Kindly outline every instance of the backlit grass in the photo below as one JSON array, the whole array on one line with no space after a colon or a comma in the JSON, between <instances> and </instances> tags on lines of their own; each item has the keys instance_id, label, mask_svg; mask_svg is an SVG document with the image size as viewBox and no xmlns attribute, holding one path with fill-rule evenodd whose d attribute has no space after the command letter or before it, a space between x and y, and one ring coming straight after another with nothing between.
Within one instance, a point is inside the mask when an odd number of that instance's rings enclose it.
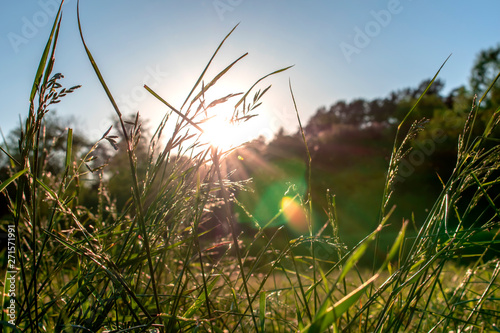
<instances>
[{"instance_id":1,"label":"backlit grass","mask_svg":"<svg viewBox=\"0 0 500 333\"><path fill-rule=\"evenodd\" d=\"M268 88L258 88L268 76L282 73L286 68L264 75L244 93L237 92L213 101L205 99L211 89L245 54L210 78L206 77L207 70L232 31L223 39L180 107L173 106L149 87L144 88L164 104L165 117L148 140L142 133L140 115L130 120L121 113L91 51L84 38L84 29L78 20L81 37L89 60L116 113L119 135L113 135L110 128L89 151L81 151L73 145L73 129L65 131L65 150L57 172L49 170L47 157L54 148L45 138L46 115L53 106L79 87L62 88L63 75L52 73L61 17L59 12L41 58L30 96L30 109L19 138L19 146L1 148L9 159L8 177L0 186L7 199L10 212L1 226L15 225L17 266L16 285L16 317L11 323L6 310L10 301L6 279L1 326L2 331L31 332L334 332L430 331L435 332L498 331L500 295L499 284L500 262L493 251L498 242L498 198L500 150L494 129L500 119L498 108L481 137L472 135L481 100L474 102L460 138L456 167L419 230L411 231L410 222L391 219L394 184L400 162L411 148L410 142L424 126L422 122L400 125L383 189L377 227L353 248L346 248L337 229L336 199L332 193L325 193L329 203L325 210L324 228L314 229L310 182L304 188L288 184L288 191L275 201L283 204L273 220L259 222L232 194L249 184L232 180L224 165L231 153L215 145L206 144L202 124L220 103L232 103L234 123L250 121ZM111 145L123 157L127 200L119 208L109 194L104 161L96 160L98 146ZM96 184L97 207L85 207L83 195L92 181ZM254 234L241 234L235 208L255 225ZM304 162L310 180L311 160L305 134L301 131L307 158ZM389 243L385 232L387 224L400 225L399 233L391 233ZM288 219L295 230L272 224L278 218ZM488 214L475 214L479 202L489 204ZM361 260L372 262L372 267L359 266Z\"/></svg>"}]
</instances>

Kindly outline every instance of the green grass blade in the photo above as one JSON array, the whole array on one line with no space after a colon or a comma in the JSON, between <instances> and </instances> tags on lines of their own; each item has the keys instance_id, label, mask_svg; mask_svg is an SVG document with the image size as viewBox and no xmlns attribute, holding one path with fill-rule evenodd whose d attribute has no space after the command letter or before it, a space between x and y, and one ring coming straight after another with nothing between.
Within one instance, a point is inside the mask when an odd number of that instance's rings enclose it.
<instances>
[{"instance_id":1,"label":"green grass blade","mask_svg":"<svg viewBox=\"0 0 500 333\"><path fill-rule=\"evenodd\" d=\"M490 206L495 212L498 218L499 216L500 218L500 212L491 198L479 180L474 172L471 173L471 174L478 187L481 191L485 197L487 201Z\"/></svg>"},{"instance_id":2,"label":"green grass blade","mask_svg":"<svg viewBox=\"0 0 500 333\"><path fill-rule=\"evenodd\" d=\"M406 281L402 284L396 288L396 292L400 292L399 291L416 282L427 270L436 259L440 258L440 255L446 251L446 250L450 250L446 247L444 247L439 251L431 258L426 261L424 260L423 260L419 263L426 263L415 273Z\"/></svg>"},{"instance_id":3,"label":"green grass blade","mask_svg":"<svg viewBox=\"0 0 500 333\"><path fill-rule=\"evenodd\" d=\"M397 253L401 251L401 249L403 242L405 238L407 225L408 225L408 221L405 221L398 235L389 252L387 255L386 259L380 268L379 271L380 272L383 270L396 255Z\"/></svg>"},{"instance_id":4,"label":"green grass blade","mask_svg":"<svg viewBox=\"0 0 500 333\"><path fill-rule=\"evenodd\" d=\"M500 273L500 261L497 261L496 264L495 268L492 273L491 276L490 280L488 284L473 308L468 317L465 324L463 326L464 330L467 327L473 316L479 312L481 307L485 300L492 287L494 288L498 288L497 284L494 287L494 283ZM475 323L473 323L473 325L478 325Z\"/></svg>"},{"instance_id":5,"label":"green grass blade","mask_svg":"<svg viewBox=\"0 0 500 333\"><path fill-rule=\"evenodd\" d=\"M265 323L266 303L266 293L267 292L263 291L260 293L259 308L259 316L261 327L261 332L265 332Z\"/></svg>"},{"instance_id":6,"label":"green grass blade","mask_svg":"<svg viewBox=\"0 0 500 333\"><path fill-rule=\"evenodd\" d=\"M182 109L190 98L194 91L201 82L209 67L222 46L231 34L232 34L239 24L237 24L225 37L219 45L207 64L205 68L200 75L197 81L190 92L186 98L186 99L182 105L181 108Z\"/></svg>"},{"instance_id":7,"label":"green grass blade","mask_svg":"<svg viewBox=\"0 0 500 333\"><path fill-rule=\"evenodd\" d=\"M68 171L71 164L72 159L73 141L73 131L70 127L68 130L67 141L66 156L65 163L65 167Z\"/></svg>"},{"instance_id":8,"label":"green grass blade","mask_svg":"<svg viewBox=\"0 0 500 333\"><path fill-rule=\"evenodd\" d=\"M319 333L324 331L330 326L346 312L356 303L363 294L366 289L380 276L376 274L360 286L353 291L337 302L331 307L326 310L324 314L315 318L313 322L301 332L305 333Z\"/></svg>"},{"instance_id":9,"label":"green grass blade","mask_svg":"<svg viewBox=\"0 0 500 333\"><path fill-rule=\"evenodd\" d=\"M257 80L235 105L235 109L244 102L249 94L256 85L260 82L268 77L285 71L293 67L293 65L286 67L275 71L264 76Z\"/></svg>"},{"instance_id":10,"label":"green grass blade","mask_svg":"<svg viewBox=\"0 0 500 333\"><path fill-rule=\"evenodd\" d=\"M222 195L224 201L224 205L226 216L226 220L229 225L236 255L238 261L237 262L239 267L246 298L248 305L253 324L256 331L258 331L258 325L253 311L252 300L250 296L249 289L240 250L240 246L238 242L238 235L236 231L235 222L232 215L229 203L230 203L229 195L226 188L224 184L224 180L220 168L220 156L216 148L211 148L211 155L215 169L218 182L219 182Z\"/></svg>"},{"instance_id":11,"label":"green grass blade","mask_svg":"<svg viewBox=\"0 0 500 333\"><path fill-rule=\"evenodd\" d=\"M53 38L51 53L49 59L48 57L48 61L43 78L42 83L45 84L49 81L55 61L55 53L56 47L58 40L61 22L61 18L57 24L57 25Z\"/></svg>"},{"instance_id":12,"label":"green grass blade","mask_svg":"<svg viewBox=\"0 0 500 333\"><path fill-rule=\"evenodd\" d=\"M386 216L381 223L378 228L369 235L359 242L356 248L348 258L345 263L343 267L342 271L336 281L342 281L347 275L350 270L357 264L364 254L368 248L369 244L373 242L378 234L393 212L395 208L393 207ZM335 288L332 288L325 299L325 300L319 308L315 316L314 321L316 321L318 317L324 316L327 311L330 304L330 298Z\"/></svg>"},{"instance_id":13,"label":"green grass blade","mask_svg":"<svg viewBox=\"0 0 500 333\"><path fill-rule=\"evenodd\" d=\"M58 195L46 184L41 180L37 178L36 181L36 183L42 187L52 198L59 201ZM60 203L62 204L61 201Z\"/></svg>"},{"instance_id":14,"label":"green grass blade","mask_svg":"<svg viewBox=\"0 0 500 333\"><path fill-rule=\"evenodd\" d=\"M495 78L488 87L487 89L482 96L479 101L478 105L480 105L482 101L486 98L487 95L494 86L496 82L497 82L500 77L500 71Z\"/></svg>"},{"instance_id":15,"label":"green grass blade","mask_svg":"<svg viewBox=\"0 0 500 333\"><path fill-rule=\"evenodd\" d=\"M90 51L87 46L83 36L79 12L79 0L78 0L77 5L77 18L79 31L81 39L87 55L96 74L100 83L105 91L108 98L112 104L115 111L119 116L121 118L122 115L105 81Z\"/></svg>"},{"instance_id":16,"label":"green grass blade","mask_svg":"<svg viewBox=\"0 0 500 333\"><path fill-rule=\"evenodd\" d=\"M347 273L355 266L362 257L368 248L371 242L375 240L377 234L381 231L383 226L387 221L391 215L394 210L394 207L387 215L377 229L371 233L371 234L360 242L357 248L351 255L347 260L339 277L336 281L340 281L346 277Z\"/></svg>"},{"instance_id":17,"label":"green grass blade","mask_svg":"<svg viewBox=\"0 0 500 333\"><path fill-rule=\"evenodd\" d=\"M149 92L161 102L167 106L178 115L191 125L197 129L201 133L203 133L203 129L202 129L190 119L187 117L181 112L175 108L155 92L149 87L146 85L144 85L144 88Z\"/></svg>"},{"instance_id":18,"label":"green grass blade","mask_svg":"<svg viewBox=\"0 0 500 333\"><path fill-rule=\"evenodd\" d=\"M51 33L47 42L43 53L36 73L35 78L30 95L30 101L33 102L36 92L40 84L44 70L46 67L48 57L57 27L59 26L60 22L62 6L64 2L64 0L61 3L52 27Z\"/></svg>"},{"instance_id":19,"label":"green grass blade","mask_svg":"<svg viewBox=\"0 0 500 333\"><path fill-rule=\"evenodd\" d=\"M424 91L419 97L410 110L403 119L398 126L398 132L402 125L414 110L425 95L436 79L438 75L444 66L451 56L451 53L442 64L429 83Z\"/></svg>"},{"instance_id":20,"label":"green grass blade","mask_svg":"<svg viewBox=\"0 0 500 333\"><path fill-rule=\"evenodd\" d=\"M29 171L29 168L27 168L23 170L18 172L11 177L6 180L0 184L0 193L12 182L21 176Z\"/></svg>"},{"instance_id":21,"label":"green grass blade","mask_svg":"<svg viewBox=\"0 0 500 333\"><path fill-rule=\"evenodd\" d=\"M213 86L214 86L219 79L224 75L238 62L246 56L249 54L245 52L245 54L241 56L223 70L218 74L205 86L203 88L193 99L191 103L192 104L197 100L204 94Z\"/></svg>"},{"instance_id":22,"label":"green grass blade","mask_svg":"<svg viewBox=\"0 0 500 333\"><path fill-rule=\"evenodd\" d=\"M21 166L21 163L7 151L2 147L0 145L0 150L5 154L8 156L10 164L10 165L13 169L16 165Z\"/></svg>"},{"instance_id":23,"label":"green grass blade","mask_svg":"<svg viewBox=\"0 0 500 333\"><path fill-rule=\"evenodd\" d=\"M137 215L141 232L144 239L144 247L148 257L148 265L151 275L151 280L155 303L156 303L157 312L160 312L159 298L157 292L157 286L154 273L155 272L152 261L150 247L149 236L146 229L144 217L143 215L144 211L142 205L139 187L139 182L137 176L137 172L134 160L134 154L132 150L132 144L126 130L122 115L99 69L92 55L85 42L83 35L79 12L79 0L77 1L77 17L80 36L89 60L106 94L119 118L120 123L125 140L127 143L127 151L130 168L132 179L133 196L134 202L137 208Z\"/></svg>"},{"instance_id":24,"label":"green grass blade","mask_svg":"<svg viewBox=\"0 0 500 333\"><path fill-rule=\"evenodd\" d=\"M199 309L206 301L206 294L210 295L213 289L219 278L219 276L217 276L213 281L208 284L207 288L207 292L203 291L200 294L190 307L186 311L182 317L185 318L192 318L194 315Z\"/></svg>"}]
</instances>

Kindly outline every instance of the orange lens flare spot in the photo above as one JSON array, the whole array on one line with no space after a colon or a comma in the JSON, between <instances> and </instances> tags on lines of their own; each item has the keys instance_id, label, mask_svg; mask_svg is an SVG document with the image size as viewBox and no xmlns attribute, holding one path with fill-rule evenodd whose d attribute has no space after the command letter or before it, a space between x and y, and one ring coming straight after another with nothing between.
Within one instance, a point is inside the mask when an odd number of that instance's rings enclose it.
<instances>
[{"instance_id":1,"label":"orange lens flare spot","mask_svg":"<svg viewBox=\"0 0 500 333\"><path fill-rule=\"evenodd\" d=\"M308 230L308 224L306 214L304 210L300 204L292 198L288 197L283 197L280 205L284 216L288 223L294 230L305 234Z\"/></svg>"}]
</instances>

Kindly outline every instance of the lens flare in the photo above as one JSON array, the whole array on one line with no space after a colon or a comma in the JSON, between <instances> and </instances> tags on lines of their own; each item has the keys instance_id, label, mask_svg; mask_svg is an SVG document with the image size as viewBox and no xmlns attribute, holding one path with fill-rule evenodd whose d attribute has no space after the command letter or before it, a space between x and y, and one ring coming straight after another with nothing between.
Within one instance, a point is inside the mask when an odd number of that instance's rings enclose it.
<instances>
[{"instance_id":1,"label":"lens flare","mask_svg":"<svg viewBox=\"0 0 500 333\"><path fill-rule=\"evenodd\" d=\"M290 227L296 231L301 233L305 233L308 231L308 227L307 218L304 210L302 206L293 198L286 196L282 198L280 206L287 221Z\"/></svg>"}]
</instances>

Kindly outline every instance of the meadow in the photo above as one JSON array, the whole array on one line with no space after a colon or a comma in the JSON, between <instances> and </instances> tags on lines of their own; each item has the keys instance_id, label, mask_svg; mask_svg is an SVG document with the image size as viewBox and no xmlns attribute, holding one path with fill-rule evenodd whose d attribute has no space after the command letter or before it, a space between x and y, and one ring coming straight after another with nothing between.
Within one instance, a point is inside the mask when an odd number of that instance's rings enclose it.
<instances>
[{"instance_id":1,"label":"meadow","mask_svg":"<svg viewBox=\"0 0 500 333\"><path fill-rule=\"evenodd\" d=\"M131 119L122 114L84 38L84 27L78 26L87 57L116 114L117 125L85 152L77 143L77 134L69 127L56 141L47 136L47 115L67 94L78 93L78 86L65 88L63 75L53 72L61 15L59 11L41 58L30 95L30 109L18 138L18 146L2 145L2 153L8 158L7 175L0 185L10 213L2 218L2 231L8 234L9 246L2 252L3 304L0 332L398 332L497 332L500 313L500 262L496 255L500 230L498 200L500 153L497 125L500 120L500 108L490 114L480 134L476 134L482 105L499 76L490 85L482 97L469 101L472 107L458 137L456 163L448 178L442 180L441 191L422 223L414 231L411 221L393 217L396 192L401 163L412 152L412 142L425 128L425 120L411 120L412 113L436 80L439 70L398 125L380 196L376 227L353 245L347 245L338 226L337 197L329 191L324 192L324 217L319 227L313 224L312 166L313 160L290 83L290 97L294 103L304 151L305 186L286 184L279 200L283 205L270 220L259 220L235 194L252 185L250 180L235 181L226 163L234 149L225 150L206 141L203 124L223 103L234 103L233 123L251 121L269 87L259 88L269 75L282 75L287 68L279 69L250 84L248 91L206 101L205 97L242 57L229 64L215 76L207 79L207 71L232 31L223 39L178 110L148 86L143 87L165 105L166 114L149 139L142 135L140 114ZM117 205L108 190L105 161L98 154L103 145L122 152L123 205ZM240 232L239 219L250 220L254 230L252 234ZM295 233L273 222L285 216L295 227ZM95 206L85 206L85 195L95 193ZM484 214L476 210L485 205L489 208Z\"/></svg>"}]
</instances>

